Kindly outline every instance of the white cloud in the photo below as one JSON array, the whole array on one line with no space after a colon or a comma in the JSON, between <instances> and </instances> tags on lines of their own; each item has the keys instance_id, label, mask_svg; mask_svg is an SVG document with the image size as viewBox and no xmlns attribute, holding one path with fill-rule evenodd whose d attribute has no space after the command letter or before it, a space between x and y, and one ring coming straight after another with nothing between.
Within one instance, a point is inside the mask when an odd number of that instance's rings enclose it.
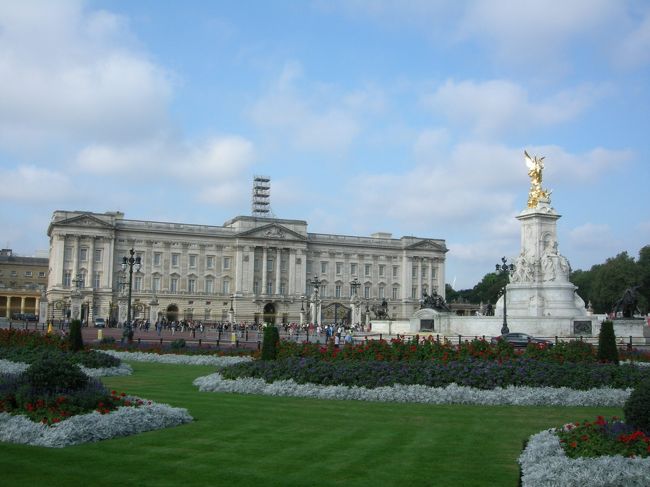
<instances>
[{"instance_id":1,"label":"white cloud","mask_svg":"<svg viewBox=\"0 0 650 487\"><path fill-rule=\"evenodd\" d=\"M74 195L72 182L68 175L32 166L20 166L12 170L0 169L0 181L4 182L3 189L0 193L0 200L23 204L39 204L45 202L54 202L69 199Z\"/></svg>"},{"instance_id":2,"label":"white cloud","mask_svg":"<svg viewBox=\"0 0 650 487\"><path fill-rule=\"evenodd\" d=\"M507 80L493 80L478 82L469 80L457 82L452 80L448 80L433 93L423 97L423 103L435 111L440 112L456 125L463 128L467 127L477 135L492 135L515 131L521 131L527 128L557 124L573 119L592 104L602 90L584 86L561 92L540 101L531 101L528 92L522 86Z\"/></svg>"},{"instance_id":3,"label":"white cloud","mask_svg":"<svg viewBox=\"0 0 650 487\"><path fill-rule=\"evenodd\" d=\"M497 57L504 60L527 64L531 71L535 72L561 62L568 51L567 44L572 41L588 39L592 41L612 31L611 25L625 17L625 4L619 0L575 0L554 4L541 0L476 0L469 3L463 17L460 21L458 31L459 38L473 38L483 43L489 41L487 51L496 53Z\"/></svg>"},{"instance_id":4,"label":"white cloud","mask_svg":"<svg viewBox=\"0 0 650 487\"><path fill-rule=\"evenodd\" d=\"M345 150L355 140L362 130L364 118L367 114L375 114L383 110L385 101L382 92L373 86L350 92L346 92L337 87L321 84L310 84L304 79L301 65L295 62L286 64L275 83L252 105L249 111L250 116L254 123L273 138L278 135L287 140L296 148L323 151L336 151Z\"/></svg>"},{"instance_id":5,"label":"white cloud","mask_svg":"<svg viewBox=\"0 0 650 487\"><path fill-rule=\"evenodd\" d=\"M650 10L648 10L637 27L627 34L615 51L615 60L625 66L634 67L644 65L650 63Z\"/></svg>"},{"instance_id":6,"label":"white cloud","mask_svg":"<svg viewBox=\"0 0 650 487\"><path fill-rule=\"evenodd\" d=\"M127 24L121 17L102 11L87 12L80 2L5 2L0 7L0 78L3 82L0 98L0 144L11 148L28 146L62 138L77 140L133 140L156 132L167 123L167 104L171 95L171 84L168 74L135 49L126 45L131 39Z\"/></svg>"}]
</instances>

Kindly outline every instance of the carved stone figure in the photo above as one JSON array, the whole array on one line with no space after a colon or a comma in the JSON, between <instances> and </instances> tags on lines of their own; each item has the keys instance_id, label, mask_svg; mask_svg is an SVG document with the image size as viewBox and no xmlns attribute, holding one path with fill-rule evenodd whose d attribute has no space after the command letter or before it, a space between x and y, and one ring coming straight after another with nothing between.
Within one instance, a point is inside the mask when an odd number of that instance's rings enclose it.
<instances>
[{"instance_id":1,"label":"carved stone figure","mask_svg":"<svg viewBox=\"0 0 650 487\"><path fill-rule=\"evenodd\" d=\"M531 185L529 193L528 204L528 208L535 208L540 200L548 200L550 196L550 192L542 188L542 173L544 166L543 162L544 157L539 158L536 156L532 157L524 150L526 164L529 170L528 174L531 180Z\"/></svg>"},{"instance_id":2,"label":"carved stone figure","mask_svg":"<svg viewBox=\"0 0 650 487\"><path fill-rule=\"evenodd\" d=\"M528 260L525 255L521 254L515 261L515 269L511 276L511 282L515 283L520 282L532 282L534 279L534 266Z\"/></svg>"}]
</instances>

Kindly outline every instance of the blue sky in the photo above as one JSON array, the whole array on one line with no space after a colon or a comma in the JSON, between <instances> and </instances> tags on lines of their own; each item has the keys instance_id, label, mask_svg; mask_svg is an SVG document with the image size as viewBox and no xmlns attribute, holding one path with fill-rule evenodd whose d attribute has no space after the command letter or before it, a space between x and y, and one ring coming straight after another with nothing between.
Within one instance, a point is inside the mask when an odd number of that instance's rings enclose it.
<instances>
[{"instance_id":1,"label":"blue sky","mask_svg":"<svg viewBox=\"0 0 650 487\"><path fill-rule=\"evenodd\" d=\"M0 3L0 244L26 256L48 247L47 226L53 210L124 211L126 218L220 225L233 216L250 213L250 186L254 173L272 177L272 207L276 217L306 219L312 232L367 235L378 231L445 239L449 248L446 279L458 289L474 286L502 257L519 253L519 227L515 216L525 208L529 184L522 151L546 157L544 185L552 190L552 204L562 216L558 223L559 249L575 268L586 269L626 249L633 256L650 241L649 191L650 79L650 3L645 1L599 0L544 1L490 0L192 1L42 1Z\"/></svg>"}]
</instances>

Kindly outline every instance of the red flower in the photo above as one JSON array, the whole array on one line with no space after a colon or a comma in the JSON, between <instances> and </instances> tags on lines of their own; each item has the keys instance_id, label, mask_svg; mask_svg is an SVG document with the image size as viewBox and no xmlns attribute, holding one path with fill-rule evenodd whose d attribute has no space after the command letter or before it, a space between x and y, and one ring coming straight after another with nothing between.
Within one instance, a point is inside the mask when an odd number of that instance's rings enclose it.
<instances>
[{"instance_id":1,"label":"red flower","mask_svg":"<svg viewBox=\"0 0 650 487\"><path fill-rule=\"evenodd\" d=\"M572 448L576 448L577 446L577 442L573 441L575 442L572 442L568 445Z\"/></svg>"}]
</instances>

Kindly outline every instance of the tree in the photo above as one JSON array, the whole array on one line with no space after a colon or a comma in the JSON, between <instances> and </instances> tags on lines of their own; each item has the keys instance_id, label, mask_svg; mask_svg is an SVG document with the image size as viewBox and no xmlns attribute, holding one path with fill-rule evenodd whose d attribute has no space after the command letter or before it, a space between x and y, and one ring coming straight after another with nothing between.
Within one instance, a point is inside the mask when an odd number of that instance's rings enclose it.
<instances>
[{"instance_id":1,"label":"tree","mask_svg":"<svg viewBox=\"0 0 650 487\"><path fill-rule=\"evenodd\" d=\"M635 285L638 279L636 262L625 252L621 252L616 257L607 259L605 263L593 266L591 272L593 275L591 286L591 294L590 299L596 312L601 313L611 312L616 303L621 297L626 289Z\"/></svg>"}]
</instances>

